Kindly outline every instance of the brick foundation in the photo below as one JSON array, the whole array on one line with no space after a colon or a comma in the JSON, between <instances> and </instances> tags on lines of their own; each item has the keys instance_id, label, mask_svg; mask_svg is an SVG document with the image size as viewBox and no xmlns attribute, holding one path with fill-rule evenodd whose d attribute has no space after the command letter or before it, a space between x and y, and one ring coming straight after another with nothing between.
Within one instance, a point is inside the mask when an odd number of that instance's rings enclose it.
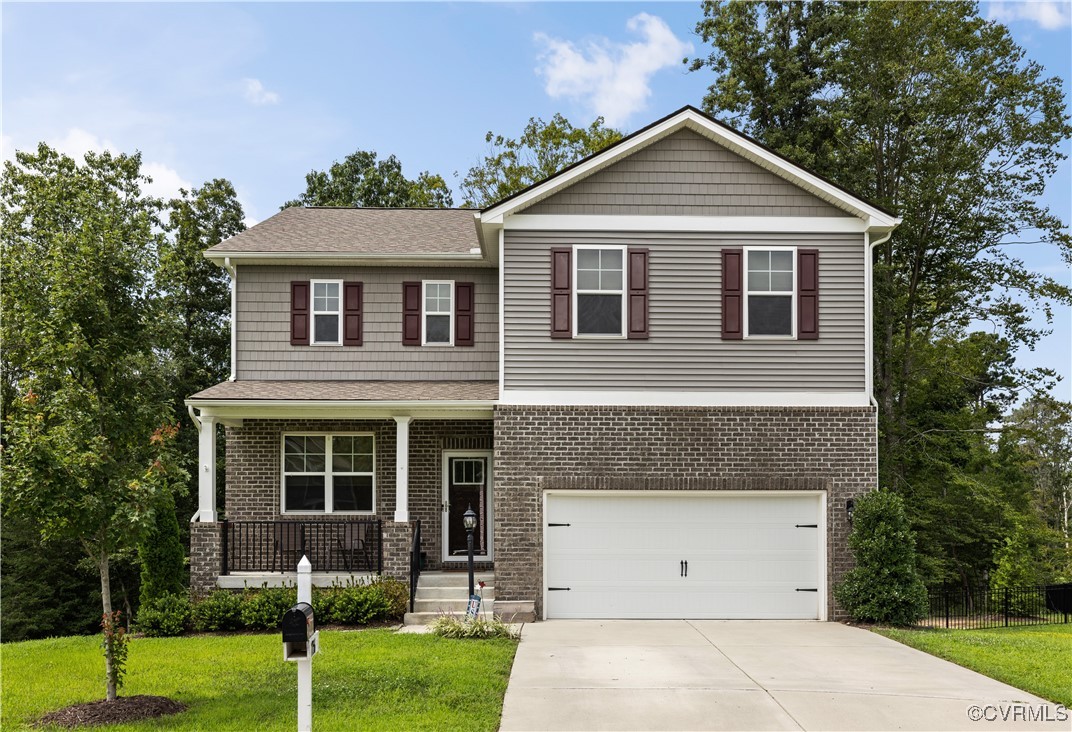
<instances>
[{"instance_id":1,"label":"brick foundation","mask_svg":"<svg viewBox=\"0 0 1072 732\"><path fill-rule=\"evenodd\" d=\"M216 581L221 568L220 541L220 524L191 522L190 527L190 589L193 596L202 597L212 592L216 587Z\"/></svg>"},{"instance_id":2,"label":"brick foundation","mask_svg":"<svg viewBox=\"0 0 1072 732\"><path fill-rule=\"evenodd\" d=\"M845 501L873 489L877 478L875 413L871 408L699 408L539 407L499 406L495 418L496 598L508 601L536 600L537 615L542 612L542 492L547 489L686 490L825 490L827 494L827 542L828 612L831 620L843 617L833 600L832 588L851 566Z\"/></svg>"}]
</instances>

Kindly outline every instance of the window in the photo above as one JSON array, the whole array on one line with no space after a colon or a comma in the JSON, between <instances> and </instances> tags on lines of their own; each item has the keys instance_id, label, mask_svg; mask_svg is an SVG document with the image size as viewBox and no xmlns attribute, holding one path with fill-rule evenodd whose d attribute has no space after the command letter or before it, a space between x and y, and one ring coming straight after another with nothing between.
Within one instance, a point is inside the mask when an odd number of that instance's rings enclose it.
<instances>
[{"instance_id":1,"label":"window","mask_svg":"<svg viewBox=\"0 0 1072 732\"><path fill-rule=\"evenodd\" d=\"M374 468L374 437L369 434L326 435L322 434L286 434L283 439L283 512L354 513L373 513L375 509Z\"/></svg>"},{"instance_id":2,"label":"window","mask_svg":"<svg viewBox=\"0 0 1072 732\"><path fill-rule=\"evenodd\" d=\"M624 306L624 247L610 248L588 248L576 247L575 252L575 284L574 331L576 336L623 336Z\"/></svg>"},{"instance_id":3,"label":"window","mask_svg":"<svg viewBox=\"0 0 1072 732\"><path fill-rule=\"evenodd\" d=\"M342 323L341 310L342 299L341 294L342 283L338 281L314 281L312 283L312 292L313 344L341 345L341 327Z\"/></svg>"},{"instance_id":4,"label":"window","mask_svg":"<svg viewBox=\"0 0 1072 732\"><path fill-rule=\"evenodd\" d=\"M423 345L453 345L453 295L454 285L453 281L423 281L423 317L424 321L423 336Z\"/></svg>"},{"instance_id":5,"label":"window","mask_svg":"<svg viewBox=\"0 0 1072 732\"><path fill-rule=\"evenodd\" d=\"M757 336L794 337L795 267L795 249L752 250L746 248L746 336Z\"/></svg>"}]
</instances>

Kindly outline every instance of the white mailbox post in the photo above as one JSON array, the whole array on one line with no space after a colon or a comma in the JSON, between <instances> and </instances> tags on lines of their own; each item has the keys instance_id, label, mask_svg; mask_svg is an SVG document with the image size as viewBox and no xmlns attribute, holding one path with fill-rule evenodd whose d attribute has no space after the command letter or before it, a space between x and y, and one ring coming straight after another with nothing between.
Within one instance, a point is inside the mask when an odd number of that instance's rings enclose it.
<instances>
[{"instance_id":1,"label":"white mailbox post","mask_svg":"<svg viewBox=\"0 0 1072 732\"><path fill-rule=\"evenodd\" d=\"M304 555L297 566L297 604L284 615L282 626L284 649L284 660L297 662L298 732L311 732L312 722L312 660L319 650L318 636L319 632L315 627L315 620L311 603L311 563Z\"/></svg>"}]
</instances>

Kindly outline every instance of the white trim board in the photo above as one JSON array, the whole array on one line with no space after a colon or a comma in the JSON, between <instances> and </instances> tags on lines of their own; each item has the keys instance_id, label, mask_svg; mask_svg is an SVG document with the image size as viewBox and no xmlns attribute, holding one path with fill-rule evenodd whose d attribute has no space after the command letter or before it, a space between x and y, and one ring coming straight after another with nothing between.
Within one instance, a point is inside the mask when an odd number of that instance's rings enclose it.
<instances>
[{"instance_id":1,"label":"white trim board","mask_svg":"<svg viewBox=\"0 0 1072 732\"><path fill-rule=\"evenodd\" d=\"M608 149L569 169L546 180L520 195L481 212L481 222L487 224L504 223L505 218L628 156L637 150L682 129L688 128L845 211L868 222L869 228L892 228L900 223L900 219L887 213L775 154L753 141L723 125L715 122L694 108L686 107L629 139Z\"/></svg>"},{"instance_id":2,"label":"white trim board","mask_svg":"<svg viewBox=\"0 0 1072 732\"><path fill-rule=\"evenodd\" d=\"M795 234L812 233L863 233L869 228L868 223L854 217L780 217L726 216L686 216L592 215L522 214L509 216L502 226L507 230L561 231L670 232L785 233Z\"/></svg>"},{"instance_id":3,"label":"white trim board","mask_svg":"<svg viewBox=\"0 0 1072 732\"><path fill-rule=\"evenodd\" d=\"M546 391L505 389L498 403L505 405L556 406L611 406L724 407L861 407L870 406L867 392L801 392L779 391L760 392L672 391L608 391L586 390L550 390Z\"/></svg>"}]
</instances>

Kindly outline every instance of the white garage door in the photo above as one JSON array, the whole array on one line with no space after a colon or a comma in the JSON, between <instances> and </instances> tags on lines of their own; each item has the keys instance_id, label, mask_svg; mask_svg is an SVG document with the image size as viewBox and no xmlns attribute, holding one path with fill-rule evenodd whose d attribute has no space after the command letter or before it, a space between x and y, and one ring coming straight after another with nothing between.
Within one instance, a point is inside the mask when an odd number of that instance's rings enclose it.
<instances>
[{"instance_id":1,"label":"white garage door","mask_svg":"<svg viewBox=\"0 0 1072 732\"><path fill-rule=\"evenodd\" d=\"M816 619L821 616L823 525L819 494L771 493L562 492L546 495L545 561L547 618L669 618Z\"/></svg>"}]
</instances>

